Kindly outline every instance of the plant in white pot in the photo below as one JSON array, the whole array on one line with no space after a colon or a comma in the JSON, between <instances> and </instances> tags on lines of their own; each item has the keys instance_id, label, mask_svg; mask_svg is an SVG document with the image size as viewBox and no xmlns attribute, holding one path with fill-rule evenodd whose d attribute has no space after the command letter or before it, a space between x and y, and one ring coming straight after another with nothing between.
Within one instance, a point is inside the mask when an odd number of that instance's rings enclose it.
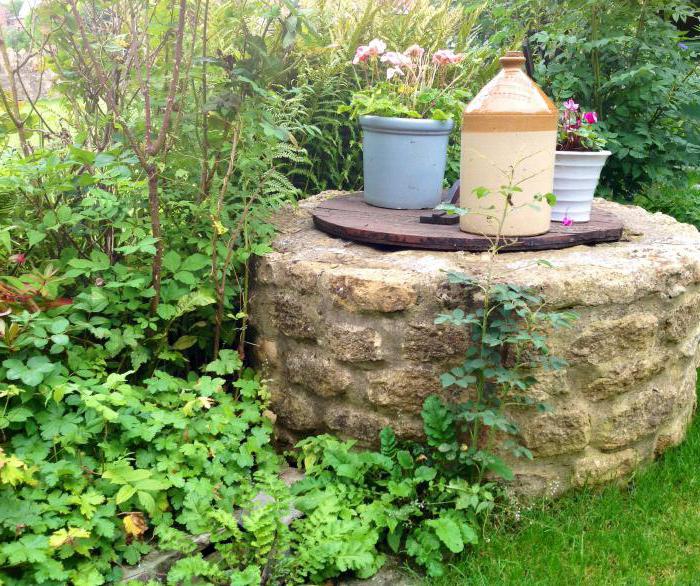
<instances>
[{"instance_id":1,"label":"plant in white pot","mask_svg":"<svg viewBox=\"0 0 700 586\"><path fill-rule=\"evenodd\" d=\"M456 85L475 69L461 67L463 56L446 49L430 54L418 45L411 46L403 52L389 51L383 41L376 39L366 45L358 47L353 62L361 89L354 93L350 104L343 106L338 111L359 118L363 133L364 198L367 203L380 207L398 209L414 209L433 208L441 202L449 136L454 126L454 118L461 114L466 91Z\"/></svg>"},{"instance_id":2,"label":"plant in white pot","mask_svg":"<svg viewBox=\"0 0 700 586\"><path fill-rule=\"evenodd\" d=\"M583 112L572 98L565 102L560 116L554 174L553 192L556 197L556 202L552 209L552 220L570 225L574 222L589 222L593 199L599 180L600 174L611 152L604 149L606 142L597 129L598 116L596 112Z\"/></svg>"}]
</instances>

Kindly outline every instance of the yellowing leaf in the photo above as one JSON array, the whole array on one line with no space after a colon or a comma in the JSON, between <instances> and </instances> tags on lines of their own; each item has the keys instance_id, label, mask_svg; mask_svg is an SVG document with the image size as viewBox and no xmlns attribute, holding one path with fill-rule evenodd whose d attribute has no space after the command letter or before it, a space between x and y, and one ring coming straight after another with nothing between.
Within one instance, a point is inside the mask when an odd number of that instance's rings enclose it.
<instances>
[{"instance_id":1,"label":"yellowing leaf","mask_svg":"<svg viewBox=\"0 0 700 586\"><path fill-rule=\"evenodd\" d=\"M220 221L216 219L212 219L212 223L214 228L218 235L221 235L225 234L228 230Z\"/></svg>"},{"instance_id":2,"label":"yellowing leaf","mask_svg":"<svg viewBox=\"0 0 700 586\"><path fill-rule=\"evenodd\" d=\"M74 544L75 540L79 538L86 538L90 537L90 533L84 529L76 527L71 527L67 529L64 528L53 533L49 539L49 545L53 548L57 548L67 544L71 545Z\"/></svg>"},{"instance_id":3,"label":"yellowing leaf","mask_svg":"<svg viewBox=\"0 0 700 586\"><path fill-rule=\"evenodd\" d=\"M138 512L133 512L126 515L123 519L123 525L128 536L136 537L137 538L143 535L148 530L148 526L142 513Z\"/></svg>"},{"instance_id":4,"label":"yellowing leaf","mask_svg":"<svg viewBox=\"0 0 700 586\"><path fill-rule=\"evenodd\" d=\"M33 474L36 469L35 467L28 467L26 463L15 456L6 456L2 448L0 448L0 484L9 484L12 486L19 484L37 485L37 481L32 478Z\"/></svg>"}]
</instances>

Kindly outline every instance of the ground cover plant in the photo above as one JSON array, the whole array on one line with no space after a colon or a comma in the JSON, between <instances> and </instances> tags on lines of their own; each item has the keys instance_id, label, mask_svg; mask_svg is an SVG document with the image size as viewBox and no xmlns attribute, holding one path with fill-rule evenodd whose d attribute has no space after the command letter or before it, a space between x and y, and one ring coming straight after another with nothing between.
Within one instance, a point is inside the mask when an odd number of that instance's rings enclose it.
<instances>
[{"instance_id":1,"label":"ground cover plant","mask_svg":"<svg viewBox=\"0 0 700 586\"><path fill-rule=\"evenodd\" d=\"M662 183L661 162L675 172L684 155L693 155L697 78L690 51L670 44L686 39L673 24L689 13L680 3L674 12L614 9L610 23L624 24L625 38L571 40L572 7L560 19L537 3L396 2L193 0L47 0L28 13L17 32L0 31L0 69L17 82L1 94L0 255L0 581L7 584L103 584L119 579L124 569L155 549L173 549L183 556L161 579L173 584L203 583L247 585L320 583L339 574L372 575L390 555L400 553L414 567L436 577L493 530L490 519L504 495L494 480L509 478L508 457L529 455L515 440L518 431L502 412L505 401L534 409L526 397L533 367L558 366L546 351L547 328L566 324L566 316L545 312L537 295L505 283L478 284L459 274L448 277L467 296L480 287L481 305L453 310L437 319L471 329L473 348L461 366L443 376L444 396L431 398L423 408L426 442L401 444L389 428L381 434L379 451L360 452L331 436L310 437L285 457L306 470L307 479L290 489L277 477L286 460L272 446L272 421L264 382L248 367L247 314L251 260L270 251L269 211L323 189L359 188L361 152L355 119L339 113L361 86L351 63L356 49L379 37L402 52L415 43L432 54L443 48L463 57L449 66L462 84L448 113L458 119L460 106L492 75L499 53L528 39L535 45L535 73L559 93L587 97L589 57L598 50L601 61L621 70L620 54L653 64L631 80L599 87L609 133L620 159L607 185L625 181L645 186L638 202L697 223L696 176L691 172L685 196ZM8 53L15 50L54 77L49 96L25 99ZM190 537L206 533L216 556L205 558ZM510 17L513 9L542 16L541 28ZM458 147L454 136L447 181L457 178ZM294 503L305 515L290 525L281 522ZM660 70L661 90L640 81ZM658 56L647 46L657 33L664 40ZM495 430L513 438L507 446L494 444ZM610 113L609 99L626 106L626 113ZM562 54L581 60L565 71ZM641 22L639 36L631 38L628 30ZM634 151L635 132L645 143Z\"/></svg>"}]
</instances>

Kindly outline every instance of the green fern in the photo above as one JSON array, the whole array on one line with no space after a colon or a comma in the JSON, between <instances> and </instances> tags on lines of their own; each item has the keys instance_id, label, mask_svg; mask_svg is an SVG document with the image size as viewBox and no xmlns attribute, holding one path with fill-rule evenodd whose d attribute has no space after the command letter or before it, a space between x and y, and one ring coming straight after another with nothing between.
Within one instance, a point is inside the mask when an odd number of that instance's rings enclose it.
<instances>
[{"instance_id":1,"label":"green fern","mask_svg":"<svg viewBox=\"0 0 700 586\"><path fill-rule=\"evenodd\" d=\"M398 449L395 433L391 427L384 427L380 433L380 448L381 454L389 458L394 458Z\"/></svg>"},{"instance_id":2,"label":"green fern","mask_svg":"<svg viewBox=\"0 0 700 586\"><path fill-rule=\"evenodd\" d=\"M457 440L454 422L454 415L447 405L438 397L434 395L427 398L423 405L422 414L423 424L428 444L432 447L438 448L443 445L453 445Z\"/></svg>"}]
</instances>

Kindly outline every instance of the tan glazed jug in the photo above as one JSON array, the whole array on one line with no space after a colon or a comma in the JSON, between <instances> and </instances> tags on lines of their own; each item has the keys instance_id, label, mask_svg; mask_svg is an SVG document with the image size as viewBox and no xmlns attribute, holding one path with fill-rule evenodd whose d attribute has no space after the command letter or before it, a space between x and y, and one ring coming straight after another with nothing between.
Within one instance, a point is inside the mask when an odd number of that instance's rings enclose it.
<instances>
[{"instance_id":1,"label":"tan glazed jug","mask_svg":"<svg viewBox=\"0 0 700 586\"><path fill-rule=\"evenodd\" d=\"M460 205L470 211L460 219L460 229L466 232L493 236L499 234L499 225L503 223L500 234L504 236L526 236L542 234L550 230L551 208L544 199L537 201L537 197L552 193L558 113L553 103L523 70L525 59L522 52L511 51L500 59L502 69L478 94L468 105L463 114L460 181ZM503 219L505 199L498 191L505 185L516 185L521 191L514 194L511 207ZM478 199L473 191L477 188L486 188L490 193Z\"/></svg>"}]
</instances>

